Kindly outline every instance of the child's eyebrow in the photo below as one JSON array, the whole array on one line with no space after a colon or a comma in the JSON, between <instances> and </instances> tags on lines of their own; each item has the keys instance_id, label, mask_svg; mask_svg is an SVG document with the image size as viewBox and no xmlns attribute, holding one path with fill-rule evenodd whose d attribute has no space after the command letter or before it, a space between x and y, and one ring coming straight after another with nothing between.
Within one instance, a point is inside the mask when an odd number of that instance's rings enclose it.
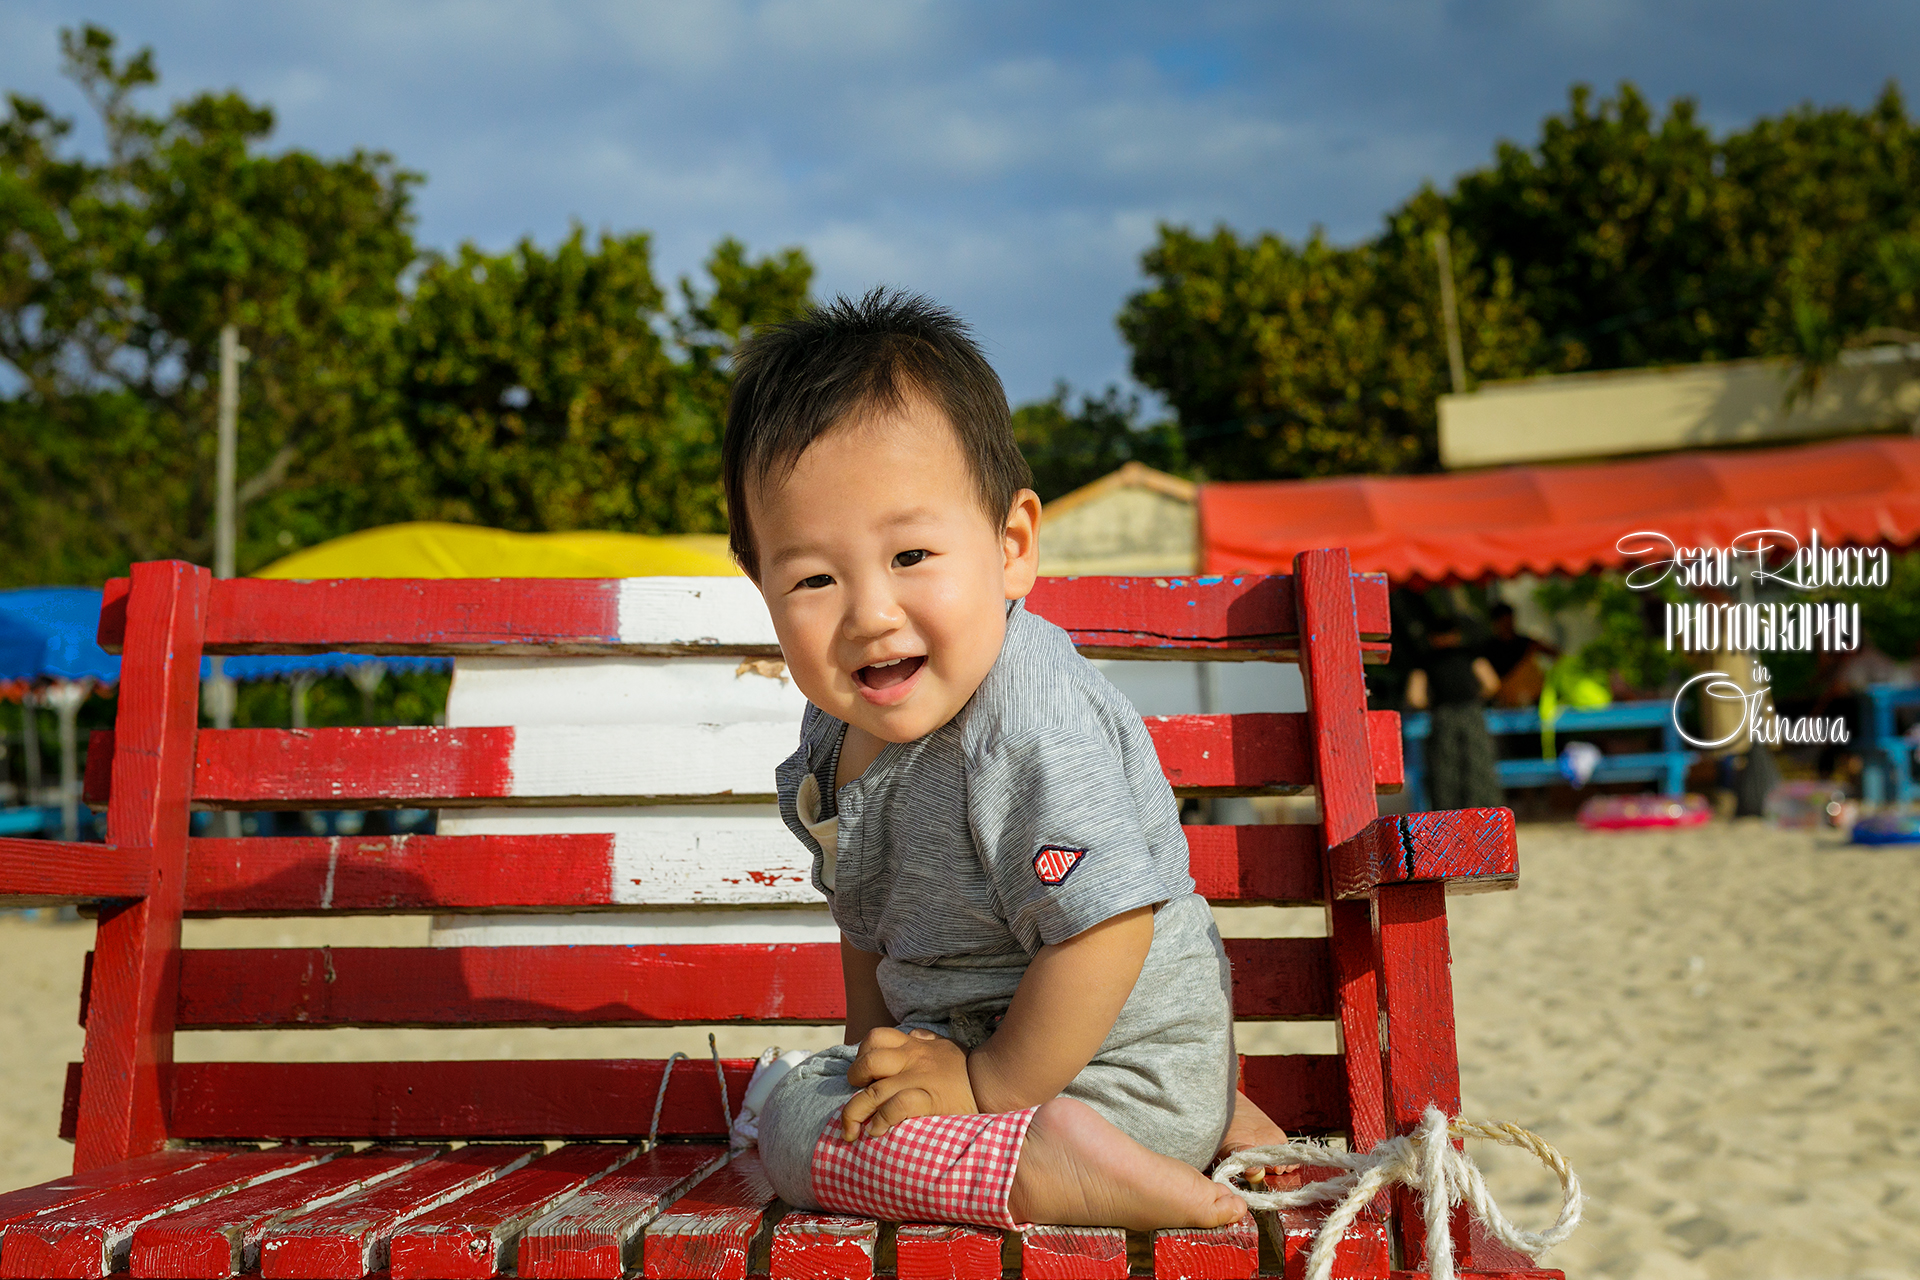
<instances>
[{"instance_id":1,"label":"child's eyebrow","mask_svg":"<svg viewBox=\"0 0 1920 1280\"><path fill-rule=\"evenodd\" d=\"M908 510L890 514L879 522L884 527L894 527L931 522L938 518L938 512L928 507L917 507Z\"/></svg>"}]
</instances>

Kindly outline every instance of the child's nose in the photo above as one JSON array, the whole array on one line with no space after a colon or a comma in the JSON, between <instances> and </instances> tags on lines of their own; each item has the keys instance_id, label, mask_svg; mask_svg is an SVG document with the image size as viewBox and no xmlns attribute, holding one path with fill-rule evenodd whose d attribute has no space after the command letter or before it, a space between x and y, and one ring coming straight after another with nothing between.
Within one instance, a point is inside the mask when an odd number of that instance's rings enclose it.
<instances>
[{"instance_id":1,"label":"child's nose","mask_svg":"<svg viewBox=\"0 0 1920 1280\"><path fill-rule=\"evenodd\" d=\"M867 639L886 634L904 623L904 615L898 600L884 584L876 583L858 588L851 595L844 626L850 635L858 639Z\"/></svg>"}]
</instances>

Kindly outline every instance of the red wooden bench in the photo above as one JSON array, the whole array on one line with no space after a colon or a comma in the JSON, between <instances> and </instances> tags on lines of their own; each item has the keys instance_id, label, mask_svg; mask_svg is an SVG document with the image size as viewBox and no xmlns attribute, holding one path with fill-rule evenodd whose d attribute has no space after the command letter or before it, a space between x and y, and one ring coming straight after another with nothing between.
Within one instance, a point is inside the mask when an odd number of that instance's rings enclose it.
<instances>
[{"instance_id":1,"label":"red wooden bench","mask_svg":"<svg viewBox=\"0 0 1920 1280\"><path fill-rule=\"evenodd\" d=\"M1215 1232L1037 1228L1011 1239L977 1229L801 1214L775 1202L751 1152L727 1160L721 1085L711 1064L640 1061L173 1062L174 1031L209 1028L530 1026L833 1023L843 1018L836 948L818 941L182 951L182 916L419 913L445 918L723 903L789 910L808 897L790 836L725 817L769 798L773 762L792 748L792 724L658 722L566 730L487 727L211 731L197 728L201 655L331 650L486 657L618 655L748 663L778 658L764 613L743 580L211 581L203 568L145 562L106 590L101 643L125 653L117 726L90 746L87 794L107 809L110 845L0 840L0 905L95 904L98 940L84 982L85 1062L70 1067L63 1131L75 1141L75 1174L0 1197L0 1278L61 1276L472 1277L943 1277L1298 1276L1319 1216L1290 1210ZM1322 825L1188 827L1194 878L1216 905L1325 905L1325 938L1230 939L1239 1019L1332 1019L1344 1054L1247 1057L1244 1089L1293 1134L1342 1135L1359 1150L1414 1126L1426 1105L1460 1109L1444 899L1448 889L1510 887L1517 871L1511 819L1504 809L1377 819L1376 793L1401 783L1397 717L1366 709L1362 661L1387 648L1387 588L1335 551L1301 555L1291 577L1042 580L1028 602L1096 656L1302 662L1311 711L1151 719L1167 776L1182 795L1318 791ZM705 846L699 829L649 843L592 833L538 834L538 814L505 833L354 839L190 839L189 808L441 807L445 832L463 807L635 805L726 803ZM1423 1267L1419 1216L1382 1198L1346 1234L1338 1273L1377 1277ZM1458 1220L1462 1273L1557 1276L1491 1244ZM737 1107L753 1063L727 1060L725 1094ZM643 1151L657 1105L660 1146Z\"/></svg>"}]
</instances>

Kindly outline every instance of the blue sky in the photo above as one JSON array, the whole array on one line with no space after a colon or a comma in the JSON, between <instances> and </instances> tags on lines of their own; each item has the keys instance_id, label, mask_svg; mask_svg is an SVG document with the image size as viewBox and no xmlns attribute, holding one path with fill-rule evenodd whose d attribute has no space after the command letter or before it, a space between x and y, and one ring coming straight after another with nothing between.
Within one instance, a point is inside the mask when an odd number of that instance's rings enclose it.
<instances>
[{"instance_id":1,"label":"blue sky","mask_svg":"<svg viewBox=\"0 0 1920 1280\"><path fill-rule=\"evenodd\" d=\"M856 291L881 281L930 291L975 321L1016 402L1044 394L1057 377L1089 389L1126 378L1126 352L1112 325L1159 221L1361 238L1422 181L1441 183L1487 159L1498 139L1531 140L1577 79L1605 89L1630 78L1658 101L1690 94L1722 129L1805 101L1865 105L1889 78L1920 89L1920 5L1870 0L1689 2L1683 0L1241 3L1224 0L1082 4L702 0L683 4L453 0L290 2L0 0L0 85L83 115L80 98L58 75L57 29L91 19L157 51L163 98L229 85L277 108L280 142L334 155L361 146L388 150L428 178L417 203L426 244L554 242L576 218L590 229L652 230L663 279L694 269L721 234L736 234L757 252L800 244L819 267L819 292Z\"/></svg>"}]
</instances>

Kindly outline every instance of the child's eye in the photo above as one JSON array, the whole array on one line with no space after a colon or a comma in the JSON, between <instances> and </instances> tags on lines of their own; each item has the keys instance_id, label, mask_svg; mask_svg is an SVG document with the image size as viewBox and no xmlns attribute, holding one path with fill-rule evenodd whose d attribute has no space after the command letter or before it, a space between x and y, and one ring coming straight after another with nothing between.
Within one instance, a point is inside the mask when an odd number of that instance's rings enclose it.
<instances>
[{"instance_id":1,"label":"child's eye","mask_svg":"<svg viewBox=\"0 0 1920 1280\"><path fill-rule=\"evenodd\" d=\"M817 574L804 579L797 584L798 588L815 589L822 589L833 584L833 578L828 574Z\"/></svg>"},{"instance_id":2,"label":"child's eye","mask_svg":"<svg viewBox=\"0 0 1920 1280\"><path fill-rule=\"evenodd\" d=\"M893 560L894 567L904 568L919 564L928 557L929 552L923 549L916 549L898 553Z\"/></svg>"}]
</instances>

